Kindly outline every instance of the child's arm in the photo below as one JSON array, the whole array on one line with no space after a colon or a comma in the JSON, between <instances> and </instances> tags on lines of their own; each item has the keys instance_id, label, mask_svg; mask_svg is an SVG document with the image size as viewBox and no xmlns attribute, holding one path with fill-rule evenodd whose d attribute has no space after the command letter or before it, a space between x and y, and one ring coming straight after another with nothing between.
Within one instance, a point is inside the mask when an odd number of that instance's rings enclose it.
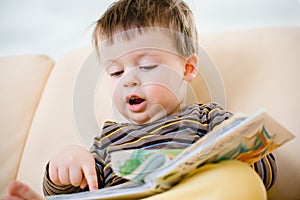
<instances>
[{"instance_id":1,"label":"child's arm","mask_svg":"<svg viewBox=\"0 0 300 200\"><path fill-rule=\"evenodd\" d=\"M89 189L92 190L98 189L97 172L95 161L92 155L82 147L73 145L75 146L69 146L64 149L51 160L47 165L43 183L44 194L47 195L64 194L75 193Z\"/></svg>"},{"instance_id":2,"label":"child's arm","mask_svg":"<svg viewBox=\"0 0 300 200\"><path fill-rule=\"evenodd\" d=\"M260 160L251 165L252 168L258 173L262 180L267 190L269 190L273 185L276 179L277 172L277 168L275 159L273 154L271 153L269 154Z\"/></svg>"}]
</instances>

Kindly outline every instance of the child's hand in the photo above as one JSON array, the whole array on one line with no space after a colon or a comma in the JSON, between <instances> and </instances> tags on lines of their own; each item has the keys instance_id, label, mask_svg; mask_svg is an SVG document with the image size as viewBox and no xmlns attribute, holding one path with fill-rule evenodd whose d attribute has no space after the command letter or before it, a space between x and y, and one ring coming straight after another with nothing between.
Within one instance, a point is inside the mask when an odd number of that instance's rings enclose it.
<instances>
[{"instance_id":1,"label":"child's hand","mask_svg":"<svg viewBox=\"0 0 300 200\"><path fill-rule=\"evenodd\" d=\"M73 145L71 146L65 147L62 151L57 154L49 163L49 176L52 182L58 185L67 185L71 184L74 186L79 186L84 189L88 184L90 190L94 190L98 188L97 176L95 166L95 161L92 155L86 150L84 148L77 145Z\"/></svg>"}]
</instances>

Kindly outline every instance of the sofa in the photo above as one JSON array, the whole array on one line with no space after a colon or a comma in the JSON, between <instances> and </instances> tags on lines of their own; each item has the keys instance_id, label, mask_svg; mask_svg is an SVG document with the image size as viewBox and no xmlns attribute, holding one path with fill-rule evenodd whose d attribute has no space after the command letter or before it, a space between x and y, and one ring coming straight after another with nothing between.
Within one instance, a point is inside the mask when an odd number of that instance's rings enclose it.
<instances>
[{"instance_id":1,"label":"sofa","mask_svg":"<svg viewBox=\"0 0 300 200\"><path fill-rule=\"evenodd\" d=\"M88 147L86 140L79 134L74 118L73 99L76 80L81 68L93 51L92 47L87 47L74 50L56 61L46 55L17 55L0 57L0 91L1 95L0 104L0 139L1 143L0 148L0 200L7 194L8 183L12 179L18 179L29 185L38 193L42 194L42 178L45 166L49 159L64 146L70 144L79 144ZM290 27L267 27L211 33L200 33L200 40L201 46L216 66L224 86L226 98L223 103L227 110L252 114L260 108L265 108L270 115L293 133L296 137L290 142L274 151L278 166L278 176L275 184L268 192L268 199L274 200L281 199L289 200L300 199L300 192L299 188L300 182L300 158L297 154L300 150L300 127L299 123L300 115L300 95L299 91L300 83L300 27L294 26ZM110 111L100 105L106 105L103 95L96 102L101 106L95 106L100 129L103 121L111 118ZM196 100L201 102L210 101L212 96L207 87L201 88L198 81L191 86L196 93ZM101 86L106 89L104 81Z\"/></svg>"}]
</instances>

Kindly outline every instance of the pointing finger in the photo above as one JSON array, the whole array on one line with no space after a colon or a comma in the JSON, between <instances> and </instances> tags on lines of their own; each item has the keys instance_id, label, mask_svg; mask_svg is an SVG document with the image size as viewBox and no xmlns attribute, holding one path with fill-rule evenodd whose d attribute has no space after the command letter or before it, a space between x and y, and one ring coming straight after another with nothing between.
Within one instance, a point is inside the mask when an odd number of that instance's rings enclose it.
<instances>
[{"instance_id":1,"label":"pointing finger","mask_svg":"<svg viewBox=\"0 0 300 200\"><path fill-rule=\"evenodd\" d=\"M91 191L93 190L97 190L98 188L97 174L96 173L95 165L85 165L83 168L83 172L86 180L89 186L89 190Z\"/></svg>"}]
</instances>

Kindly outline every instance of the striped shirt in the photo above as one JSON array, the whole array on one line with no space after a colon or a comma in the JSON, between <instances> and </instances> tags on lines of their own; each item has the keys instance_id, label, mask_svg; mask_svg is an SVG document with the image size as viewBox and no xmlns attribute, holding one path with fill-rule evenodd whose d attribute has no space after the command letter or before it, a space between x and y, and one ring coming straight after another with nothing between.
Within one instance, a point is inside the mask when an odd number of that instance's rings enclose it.
<instances>
[{"instance_id":1,"label":"striped shirt","mask_svg":"<svg viewBox=\"0 0 300 200\"><path fill-rule=\"evenodd\" d=\"M189 146L202 137L220 123L232 116L232 114L224 110L218 104L213 103L209 104L192 104L185 107L181 113L171 115L157 121L149 123L145 125L139 125L127 123L106 122L103 127L102 133L94 138L94 143L90 150L96 161L96 168L99 188L107 187L120 184L129 181L113 173L111 166L110 154L115 151L134 149L161 149L165 148L172 149L183 149ZM251 166L261 177L267 189L273 185L276 175L276 164L273 155L271 153ZM54 184L49 178L47 165L43 185L45 195L64 194L86 191L88 188L82 190L78 187L70 186L59 186Z\"/></svg>"}]
</instances>

